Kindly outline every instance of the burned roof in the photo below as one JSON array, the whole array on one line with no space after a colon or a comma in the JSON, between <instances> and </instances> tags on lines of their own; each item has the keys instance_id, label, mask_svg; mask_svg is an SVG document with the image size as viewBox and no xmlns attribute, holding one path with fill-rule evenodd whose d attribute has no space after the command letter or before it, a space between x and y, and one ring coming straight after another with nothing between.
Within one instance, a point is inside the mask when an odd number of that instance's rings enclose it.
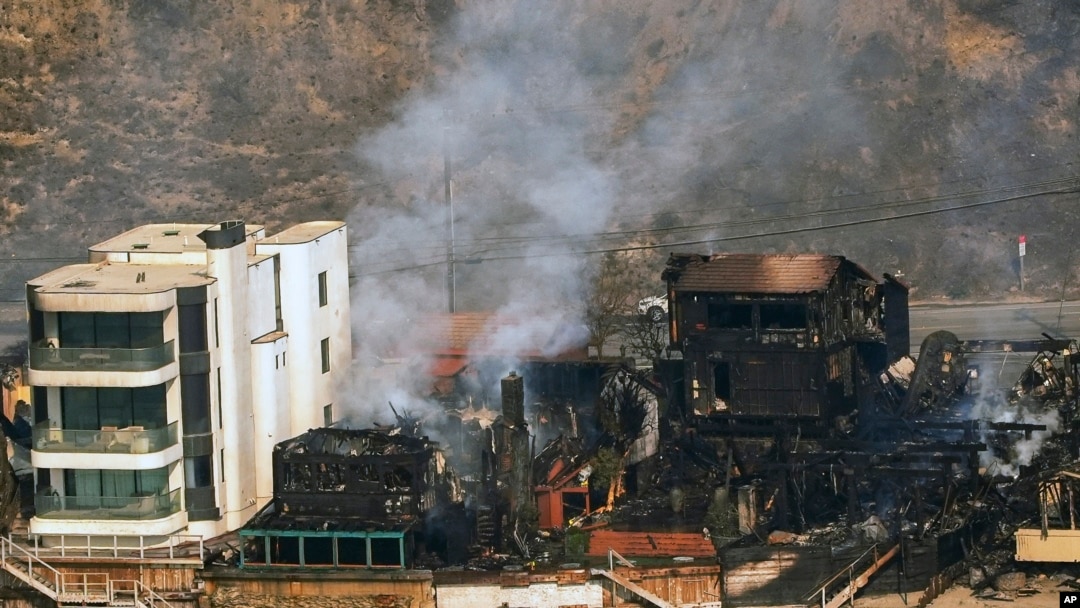
<instances>
[{"instance_id":1,"label":"burned roof","mask_svg":"<svg viewBox=\"0 0 1080 608\"><path fill-rule=\"evenodd\" d=\"M842 267L846 265L862 278L873 280L872 276L864 269L840 256L810 253L792 254L766 254L725 253L710 255L686 254L671 254L662 277L680 291L769 294L801 294L824 291Z\"/></svg>"},{"instance_id":2,"label":"burned roof","mask_svg":"<svg viewBox=\"0 0 1080 608\"><path fill-rule=\"evenodd\" d=\"M249 535L277 531L297 532L303 531L335 532L340 533L375 532L404 533L416 526L416 520L376 520L360 516L348 516L336 515L331 517L317 514L305 514L282 513L277 510L275 502L271 501L266 505L241 528L240 535Z\"/></svg>"},{"instance_id":3,"label":"burned roof","mask_svg":"<svg viewBox=\"0 0 1080 608\"><path fill-rule=\"evenodd\" d=\"M336 428L318 428L277 444L274 450L290 454L329 455L346 456L384 456L414 454L420 454L433 448L433 443L426 439L390 433L374 429L364 429L360 430Z\"/></svg>"}]
</instances>

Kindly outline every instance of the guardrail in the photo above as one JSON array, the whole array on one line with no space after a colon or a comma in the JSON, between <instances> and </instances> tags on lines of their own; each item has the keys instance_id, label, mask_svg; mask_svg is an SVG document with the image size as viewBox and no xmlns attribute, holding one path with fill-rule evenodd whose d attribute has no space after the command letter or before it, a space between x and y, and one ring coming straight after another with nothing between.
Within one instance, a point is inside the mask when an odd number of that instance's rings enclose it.
<instances>
[{"instance_id":1,"label":"guardrail","mask_svg":"<svg viewBox=\"0 0 1080 608\"><path fill-rule=\"evenodd\" d=\"M171 604L149 587L137 580L120 579L110 581L109 588L109 599L111 603L123 603L130 602L130 605L139 606L146 606L142 600L149 600L149 606L162 606L166 608L173 608Z\"/></svg>"},{"instance_id":2,"label":"guardrail","mask_svg":"<svg viewBox=\"0 0 1080 608\"><path fill-rule=\"evenodd\" d=\"M29 584L48 596L54 599L64 590L64 577L59 571L44 562L36 556L6 537L0 537L0 563L6 571Z\"/></svg>"},{"instance_id":3,"label":"guardrail","mask_svg":"<svg viewBox=\"0 0 1080 608\"><path fill-rule=\"evenodd\" d=\"M29 348L29 361L31 369L46 371L149 371L161 368L175 361L173 341L145 348L54 347L50 342L43 340L31 344Z\"/></svg>"},{"instance_id":4,"label":"guardrail","mask_svg":"<svg viewBox=\"0 0 1080 608\"><path fill-rule=\"evenodd\" d=\"M155 539L160 537L105 535L91 535L49 535L49 539L55 539L59 543L54 546L42 546L38 536L31 537L29 546L24 551L36 558L51 557L84 557L100 559L114 558L119 559L168 559L172 560L195 559L206 561L206 551L203 537L199 535L179 534L169 535L164 543L147 544L147 538ZM121 544L121 538L125 541L138 540L137 545Z\"/></svg>"},{"instance_id":5,"label":"guardrail","mask_svg":"<svg viewBox=\"0 0 1080 608\"><path fill-rule=\"evenodd\" d=\"M178 423L174 422L163 427L153 428L146 428L139 426L117 427L105 427L98 429L82 430L74 430L51 426L46 420L34 426L32 432L32 444L35 451L59 453L74 452L100 452L130 454L140 454L160 451L179 443Z\"/></svg>"},{"instance_id":6,"label":"guardrail","mask_svg":"<svg viewBox=\"0 0 1080 608\"><path fill-rule=\"evenodd\" d=\"M97 519L116 519L138 520L159 519L179 512L181 507L180 495L181 489L176 489L166 494L152 493L125 497L97 496L36 495L34 499L36 517L44 519L80 520Z\"/></svg>"}]
</instances>

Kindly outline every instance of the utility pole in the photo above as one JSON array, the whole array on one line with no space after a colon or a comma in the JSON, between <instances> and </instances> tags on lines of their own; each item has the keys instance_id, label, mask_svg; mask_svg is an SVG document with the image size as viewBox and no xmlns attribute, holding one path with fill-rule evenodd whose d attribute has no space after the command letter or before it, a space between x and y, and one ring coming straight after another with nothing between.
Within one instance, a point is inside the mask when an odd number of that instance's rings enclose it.
<instances>
[{"instance_id":1,"label":"utility pole","mask_svg":"<svg viewBox=\"0 0 1080 608\"><path fill-rule=\"evenodd\" d=\"M447 270L448 313L454 313L456 309L455 242L455 222L451 175L452 168L450 151L449 120L449 112L445 111L444 116L445 122L443 132L444 180L444 196L447 206L448 218Z\"/></svg>"},{"instance_id":2,"label":"utility pole","mask_svg":"<svg viewBox=\"0 0 1080 608\"><path fill-rule=\"evenodd\" d=\"M1020 290L1024 292L1024 258L1026 251L1026 235L1020 235L1018 239L1019 263L1019 268Z\"/></svg>"}]
</instances>

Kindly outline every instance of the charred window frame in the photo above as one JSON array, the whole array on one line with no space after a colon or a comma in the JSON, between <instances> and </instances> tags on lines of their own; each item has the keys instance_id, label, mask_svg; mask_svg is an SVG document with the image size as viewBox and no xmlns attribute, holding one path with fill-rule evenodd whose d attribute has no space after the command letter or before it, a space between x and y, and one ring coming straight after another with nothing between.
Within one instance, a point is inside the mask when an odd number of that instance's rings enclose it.
<instances>
[{"instance_id":1,"label":"charred window frame","mask_svg":"<svg viewBox=\"0 0 1080 608\"><path fill-rule=\"evenodd\" d=\"M753 304L724 301L709 301L707 305L707 312L708 328L713 329L724 329L747 330L753 329Z\"/></svg>"},{"instance_id":2,"label":"charred window frame","mask_svg":"<svg viewBox=\"0 0 1080 608\"><path fill-rule=\"evenodd\" d=\"M760 328L764 330L804 330L808 327L807 314L807 305L800 303L783 302L785 303L759 303L759 320Z\"/></svg>"}]
</instances>

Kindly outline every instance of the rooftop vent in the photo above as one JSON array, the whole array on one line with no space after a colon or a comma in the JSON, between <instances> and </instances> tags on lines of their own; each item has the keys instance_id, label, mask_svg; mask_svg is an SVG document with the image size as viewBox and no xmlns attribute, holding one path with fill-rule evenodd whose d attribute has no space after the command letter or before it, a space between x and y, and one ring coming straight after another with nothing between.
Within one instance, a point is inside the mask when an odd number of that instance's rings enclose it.
<instances>
[{"instance_id":1,"label":"rooftop vent","mask_svg":"<svg viewBox=\"0 0 1080 608\"><path fill-rule=\"evenodd\" d=\"M175 236L179 235L180 231L178 230L172 229L174 230L165 230L163 233L164 236Z\"/></svg>"},{"instance_id":2,"label":"rooftop vent","mask_svg":"<svg viewBox=\"0 0 1080 608\"><path fill-rule=\"evenodd\" d=\"M146 249L150 246L149 245L148 243L136 243L132 244L132 249Z\"/></svg>"}]
</instances>

